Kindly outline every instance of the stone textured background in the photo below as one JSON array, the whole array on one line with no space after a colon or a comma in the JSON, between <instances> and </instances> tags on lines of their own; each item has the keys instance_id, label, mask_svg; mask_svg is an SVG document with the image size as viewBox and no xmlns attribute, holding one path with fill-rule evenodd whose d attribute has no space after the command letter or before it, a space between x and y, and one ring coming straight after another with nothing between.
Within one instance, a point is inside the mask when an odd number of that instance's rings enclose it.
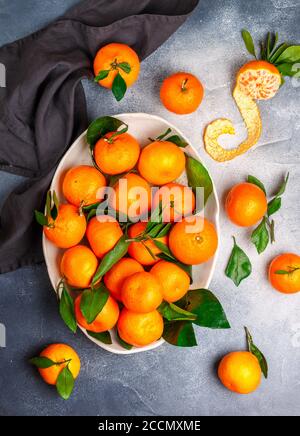
<instances>
[{"instance_id":1,"label":"stone textured background","mask_svg":"<svg viewBox=\"0 0 300 436\"><path fill-rule=\"evenodd\" d=\"M215 180L221 203L231 184L242 181L250 173L262 179L272 194L288 170L291 175L289 185L283 200L282 210L276 215L276 243L259 257L249 242L249 231L235 227L228 222L222 210L220 253L211 288L222 301L232 326L232 330L214 331L197 328L198 348L180 349L165 344L155 351L121 357L104 351L94 345L79 332L76 338L65 328L58 314L55 296L49 282L45 265L30 267L0 276L0 322L5 324L7 329L7 348L0 349L0 415L223 415L299 415L300 397L300 340L296 333L300 331L300 295L284 296L272 290L266 278L267 265L274 256L283 251L299 252L300 234L299 169L300 157L299 138L300 88L292 87L289 80L272 101L260 104L263 119L264 131L259 147L234 161L222 164L212 161L203 149L202 132L206 123L219 116L226 116L235 121L240 136L245 134L242 121L231 97L235 70L248 58L240 36L240 29L247 27L258 41L269 30L279 30L280 38L300 43L300 0L201 0L196 11L174 36L142 64L142 72L138 82L118 105L109 93L88 81L84 82L91 119L99 115L126 112L146 112L160 115L174 123L186 134L197 148ZM219 383L216 374L216 365L221 356L230 351L245 348L243 325L248 325L258 346L264 351L270 366L269 380L262 382L260 389L250 396L239 396L228 391ZM79 353L82 361L82 370L71 399L66 402L57 397L56 392L41 381L36 371L26 361L48 343L61 341L73 345ZM39 28L65 11L76 0L26 0L0 0L0 45L25 35ZM161 81L166 75L179 70L191 71L200 77L206 88L205 101L195 114L181 117L169 114L160 104L158 94ZM233 233L250 256L253 266L252 276L237 288L223 273L231 249ZM0 200L1 204L11 189L19 183L20 178L0 172Z\"/></svg>"}]
</instances>

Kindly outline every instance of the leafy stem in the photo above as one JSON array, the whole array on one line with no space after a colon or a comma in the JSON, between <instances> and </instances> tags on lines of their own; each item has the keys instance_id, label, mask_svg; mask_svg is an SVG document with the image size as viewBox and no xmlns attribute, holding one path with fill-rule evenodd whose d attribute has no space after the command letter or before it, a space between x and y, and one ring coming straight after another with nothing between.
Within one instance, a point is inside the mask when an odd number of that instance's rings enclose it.
<instances>
[{"instance_id":1,"label":"leafy stem","mask_svg":"<svg viewBox=\"0 0 300 436\"><path fill-rule=\"evenodd\" d=\"M277 270L276 269L275 274L282 275L290 275L297 271L298 270L300 270L300 267L296 267L288 266L288 270Z\"/></svg>"}]
</instances>

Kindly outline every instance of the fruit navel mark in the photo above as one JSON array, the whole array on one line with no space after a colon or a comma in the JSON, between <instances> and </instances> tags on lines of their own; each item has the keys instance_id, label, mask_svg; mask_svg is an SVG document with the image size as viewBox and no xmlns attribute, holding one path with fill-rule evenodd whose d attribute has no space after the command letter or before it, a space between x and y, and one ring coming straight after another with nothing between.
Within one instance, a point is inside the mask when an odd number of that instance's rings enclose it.
<instances>
[{"instance_id":1,"label":"fruit navel mark","mask_svg":"<svg viewBox=\"0 0 300 436\"><path fill-rule=\"evenodd\" d=\"M235 129L231 120L221 118L214 121L207 126L204 133L204 142L207 153L215 160L221 162L231 160L244 153L258 142L262 129L262 124L259 109L257 103L249 96L242 92L237 84L233 92L233 97L244 120L247 129L248 135L247 139L234 149L225 149L219 144L218 140L221 135L226 134L235 135Z\"/></svg>"}]
</instances>

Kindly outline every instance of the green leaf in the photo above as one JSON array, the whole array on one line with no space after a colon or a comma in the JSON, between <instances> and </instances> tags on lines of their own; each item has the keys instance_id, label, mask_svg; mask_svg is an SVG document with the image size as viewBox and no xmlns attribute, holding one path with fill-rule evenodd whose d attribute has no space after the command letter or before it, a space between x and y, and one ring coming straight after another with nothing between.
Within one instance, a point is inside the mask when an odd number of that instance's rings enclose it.
<instances>
[{"instance_id":1,"label":"green leaf","mask_svg":"<svg viewBox=\"0 0 300 436\"><path fill-rule=\"evenodd\" d=\"M109 331L101 332L96 333L98 332L87 331L88 335L92 337L105 344L112 344L111 336Z\"/></svg>"},{"instance_id":2,"label":"green leaf","mask_svg":"<svg viewBox=\"0 0 300 436\"><path fill-rule=\"evenodd\" d=\"M275 197L275 198L271 200L268 204L268 207L267 212L268 216L270 216L277 212L281 207L281 198L279 197Z\"/></svg>"},{"instance_id":3,"label":"green leaf","mask_svg":"<svg viewBox=\"0 0 300 436\"><path fill-rule=\"evenodd\" d=\"M299 65L296 64L300 64L300 58L298 62L297 60L297 63L293 64L286 63L278 65L277 66L278 69L283 76L286 76L291 77L295 76L299 78L300 70L300 69Z\"/></svg>"},{"instance_id":4,"label":"green leaf","mask_svg":"<svg viewBox=\"0 0 300 436\"><path fill-rule=\"evenodd\" d=\"M226 276L230 278L238 287L242 280L246 279L251 273L252 269L251 263L248 257L244 251L237 245L234 236L233 238L234 244L225 272Z\"/></svg>"},{"instance_id":5,"label":"green leaf","mask_svg":"<svg viewBox=\"0 0 300 436\"><path fill-rule=\"evenodd\" d=\"M171 128L168 128L165 132L160 135L156 137L156 141L158 141L162 140L172 131Z\"/></svg>"},{"instance_id":6,"label":"green leaf","mask_svg":"<svg viewBox=\"0 0 300 436\"><path fill-rule=\"evenodd\" d=\"M87 222L89 222L91 218L93 218L95 215L96 217L97 211L96 209L92 209L88 214L86 220L87 218Z\"/></svg>"},{"instance_id":7,"label":"green leaf","mask_svg":"<svg viewBox=\"0 0 300 436\"><path fill-rule=\"evenodd\" d=\"M288 47L276 58L276 64L285 63L294 63L300 60L300 45L293 45Z\"/></svg>"},{"instance_id":8,"label":"green leaf","mask_svg":"<svg viewBox=\"0 0 300 436\"><path fill-rule=\"evenodd\" d=\"M166 224L165 224L159 232L156 237L159 238L166 236L169 232L172 226L172 223L168 223Z\"/></svg>"},{"instance_id":9,"label":"green leaf","mask_svg":"<svg viewBox=\"0 0 300 436\"><path fill-rule=\"evenodd\" d=\"M50 189L47 193L46 200L46 216L49 217L51 216L51 211L52 197Z\"/></svg>"},{"instance_id":10,"label":"green leaf","mask_svg":"<svg viewBox=\"0 0 300 436\"><path fill-rule=\"evenodd\" d=\"M158 224L162 223L162 202L160 201L158 205L151 213L151 215L146 227L145 232L147 234Z\"/></svg>"},{"instance_id":11,"label":"green leaf","mask_svg":"<svg viewBox=\"0 0 300 436\"><path fill-rule=\"evenodd\" d=\"M151 230L147 231L145 231L145 236L147 236L151 238L156 238L160 232L161 230L165 228L165 223L161 223L152 226Z\"/></svg>"},{"instance_id":12,"label":"green leaf","mask_svg":"<svg viewBox=\"0 0 300 436\"><path fill-rule=\"evenodd\" d=\"M96 210L99 205L102 202L97 202L86 206L83 206L82 209L84 213L90 212L92 210Z\"/></svg>"},{"instance_id":13,"label":"green leaf","mask_svg":"<svg viewBox=\"0 0 300 436\"><path fill-rule=\"evenodd\" d=\"M188 146L188 143L182 139L179 135L173 135L167 138L166 137L166 141L171 142L175 144L179 147L184 148Z\"/></svg>"},{"instance_id":14,"label":"green leaf","mask_svg":"<svg viewBox=\"0 0 300 436\"><path fill-rule=\"evenodd\" d=\"M258 179L254 176L252 175L248 175L247 180L247 182L255 185L259 187L265 194L266 196L266 190L264 184Z\"/></svg>"},{"instance_id":15,"label":"green leaf","mask_svg":"<svg viewBox=\"0 0 300 436\"><path fill-rule=\"evenodd\" d=\"M131 71L131 67L129 63L127 62L120 62L122 63L118 63L117 66L122 69L125 73L129 74Z\"/></svg>"},{"instance_id":16,"label":"green leaf","mask_svg":"<svg viewBox=\"0 0 300 436\"><path fill-rule=\"evenodd\" d=\"M93 150L94 146L99 139L109 132L113 132L118 130L121 126L126 125L124 122L116 118L108 116L103 116L93 121L89 126L87 132L87 141L90 146L91 150Z\"/></svg>"},{"instance_id":17,"label":"green leaf","mask_svg":"<svg viewBox=\"0 0 300 436\"><path fill-rule=\"evenodd\" d=\"M34 211L35 213L35 218L39 225L40 224L42 226L48 226L49 222L48 224L48 218L42 213L36 210Z\"/></svg>"},{"instance_id":18,"label":"green leaf","mask_svg":"<svg viewBox=\"0 0 300 436\"><path fill-rule=\"evenodd\" d=\"M71 296L65 286L64 284L59 304L59 312L61 317L65 323L73 333L76 333L77 329L77 323L75 315L74 302L73 298Z\"/></svg>"},{"instance_id":19,"label":"green leaf","mask_svg":"<svg viewBox=\"0 0 300 436\"><path fill-rule=\"evenodd\" d=\"M189 321L174 321L170 322L166 321L164 325L163 337L165 341L172 345L182 347L190 347L197 346L197 343L192 323Z\"/></svg>"},{"instance_id":20,"label":"green leaf","mask_svg":"<svg viewBox=\"0 0 300 436\"><path fill-rule=\"evenodd\" d=\"M110 270L114 264L118 262L122 257L124 257L128 250L129 244L130 243L126 241L126 235L123 235L119 240L113 249L108 252L102 259L94 276L92 282L92 284L94 284L100 280L104 274Z\"/></svg>"},{"instance_id":21,"label":"green leaf","mask_svg":"<svg viewBox=\"0 0 300 436\"><path fill-rule=\"evenodd\" d=\"M258 349L254 343L251 335L247 327L245 327L246 337L247 337L248 349L253 355L255 355L258 360L263 374L266 379L267 379L268 375L268 365L265 357L262 352Z\"/></svg>"},{"instance_id":22,"label":"green leaf","mask_svg":"<svg viewBox=\"0 0 300 436\"><path fill-rule=\"evenodd\" d=\"M73 390L74 386L74 378L67 364L62 370L59 374L57 379L56 384L57 391L61 397L65 400L67 400L70 396Z\"/></svg>"},{"instance_id":23,"label":"green leaf","mask_svg":"<svg viewBox=\"0 0 300 436\"><path fill-rule=\"evenodd\" d=\"M215 329L226 329L231 328L221 304L215 295L210 291L206 289L198 289L196 290L191 290L186 294L185 299L187 303L185 307L185 311L186 310L193 313L198 317L192 322L199 326Z\"/></svg>"},{"instance_id":24,"label":"green leaf","mask_svg":"<svg viewBox=\"0 0 300 436\"><path fill-rule=\"evenodd\" d=\"M270 57L269 62L275 64L277 63L277 60L280 55L285 51L288 46L288 44L284 43L280 45L279 45L274 51Z\"/></svg>"},{"instance_id":25,"label":"green leaf","mask_svg":"<svg viewBox=\"0 0 300 436\"><path fill-rule=\"evenodd\" d=\"M266 51L266 59L269 59L270 54L272 49L271 44L271 34L269 31L267 36Z\"/></svg>"},{"instance_id":26,"label":"green leaf","mask_svg":"<svg viewBox=\"0 0 300 436\"><path fill-rule=\"evenodd\" d=\"M55 204L52 206L51 213L51 217L53 221L55 221L58 215L58 209Z\"/></svg>"},{"instance_id":27,"label":"green leaf","mask_svg":"<svg viewBox=\"0 0 300 436\"><path fill-rule=\"evenodd\" d=\"M104 70L100 71L94 79L95 83L96 82L100 81L104 79L109 75L110 71L111 70Z\"/></svg>"},{"instance_id":28,"label":"green leaf","mask_svg":"<svg viewBox=\"0 0 300 436\"><path fill-rule=\"evenodd\" d=\"M160 253L156 256L160 258L160 259L168 261L176 264L188 274L192 283L193 282L192 273L192 267L191 265L187 265L182 263L173 256L167 245L166 245L160 241L156 240L153 240L154 244L160 249L162 253Z\"/></svg>"},{"instance_id":29,"label":"green leaf","mask_svg":"<svg viewBox=\"0 0 300 436\"><path fill-rule=\"evenodd\" d=\"M251 35L248 30L243 29L242 32L242 36L246 47L249 53L253 55L256 59L256 54L253 40Z\"/></svg>"},{"instance_id":30,"label":"green leaf","mask_svg":"<svg viewBox=\"0 0 300 436\"><path fill-rule=\"evenodd\" d=\"M252 243L256 246L257 252L260 254L265 250L269 243L269 233L267 229L266 222L266 218L264 217L261 222L256 229L255 228L251 235L251 239Z\"/></svg>"},{"instance_id":31,"label":"green leaf","mask_svg":"<svg viewBox=\"0 0 300 436\"><path fill-rule=\"evenodd\" d=\"M114 79L112 86L112 90L113 94L117 101L120 101L124 96L126 92L127 88L126 82L125 81L119 72L118 72Z\"/></svg>"},{"instance_id":32,"label":"green leaf","mask_svg":"<svg viewBox=\"0 0 300 436\"><path fill-rule=\"evenodd\" d=\"M207 201L213 190L213 186L211 178L207 170L202 163L195 159L191 157L187 157L186 162L186 169L188 181L188 185L194 189L198 187L204 188L204 206Z\"/></svg>"},{"instance_id":33,"label":"green leaf","mask_svg":"<svg viewBox=\"0 0 300 436\"><path fill-rule=\"evenodd\" d=\"M274 53L276 45L277 45L278 39L279 37L278 32L276 32L274 37L273 38L273 42L271 42L270 47L270 54L268 58L268 62L270 60L270 56Z\"/></svg>"},{"instance_id":34,"label":"green leaf","mask_svg":"<svg viewBox=\"0 0 300 436\"><path fill-rule=\"evenodd\" d=\"M287 270L277 270L276 269L275 274L282 275L289 275L294 273L294 272L299 270L300 268L300 267L288 267L291 269Z\"/></svg>"},{"instance_id":35,"label":"green leaf","mask_svg":"<svg viewBox=\"0 0 300 436\"><path fill-rule=\"evenodd\" d=\"M30 363L34 365L38 368L48 368L53 366L56 365L56 362L48 358L43 356L38 356L40 357L34 357L29 360Z\"/></svg>"},{"instance_id":36,"label":"green leaf","mask_svg":"<svg viewBox=\"0 0 300 436\"><path fill-rule=\"evenodd\" d=\"M169 321L176 321L187 320L192 321L196 320L197 316L193 313L187 311L172 303L168 303L164 301L159 307L158 310L163 317Z\"/></svg>"},{"instance_id":37,"label":"green leaf","mask_svg":"<svg viewBox=\"0 0 300 436\"><path fill-rule=\"evenodd\" d=\"M134 347L130 344L129 344L122 339L119 334L117 330L116 332L116 336L119 343L124 349L130 350Z\"/></svg>"},{"instance_id":38,"label":"green leaf","mask_svg":"<svg viewBox=\"0 0 300 436\"><path fill-rule=\"evenodd\" d=\"M107 301L109 296L109 292L103 283L100 283L96 289L87 289L83 291L80 303L80 309L82 313L88 324L91 324L102 310L105 305Z\"/></svg>"},{"instance_id":39,"label":"green leaf","mask_svg":"<svg viewBox=\"0 0 300 436\"><path fill-rule=\"evenodd\" d=\"M282 196L285 192L286 188L289 178L289 173L288 173L284 180L284 181L280 187L276 195L276 197L278 197Z\"/></svg>"}]
</instances>

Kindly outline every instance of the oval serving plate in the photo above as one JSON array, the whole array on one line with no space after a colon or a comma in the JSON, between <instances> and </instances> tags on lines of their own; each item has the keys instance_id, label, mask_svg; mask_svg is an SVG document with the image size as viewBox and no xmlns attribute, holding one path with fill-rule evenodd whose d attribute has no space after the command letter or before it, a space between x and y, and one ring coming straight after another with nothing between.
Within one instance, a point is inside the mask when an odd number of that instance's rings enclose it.
<instances>
[{"instance_id":1,"label":"oval serving plate","mask_svg":"<svg viewBox=\"0 0 300 436\"><path fill-rule=\"evenodd\" d=\"M156 137L170 127L173 133L182 137L189 145L184 149L189 155L201 161L200 157L188 140L179 129L162 118L157 116L143 113L127 113L129 114L112 115L129 125L128 132L136 138L142 147L149 143L149 137ZM68 150L61 160L54 175L50 188L51 190L55 190L60 201L65 203L61 188L64 175L68 169L74 166L85 164L91 165L92 164L88 145L86 141L86 132L83 132L77 139ZM63 252L64 251L54 246L43 234L43 250L46 264L51 283L55 291L61 278L59 267L59 262ZM79 326L86 336L92 341L104 349L113 353L120 354L131 354L154 349L164 343L163 339L144 347L138 348L134 347L129 350L124 349L117 341L115 331L111 331L112 344L105 344L93 338L87 334L86 330ZM213 258L207 262L193 267L193 284L190 289L204 288L208 288L214 271L218 249ZM214 223L219 235L219 203L214 183L213 190L205 206L205 217ZM178 181L183 184L187 185L187 180L185 172Z\"/></svg>"}]
</instances>

